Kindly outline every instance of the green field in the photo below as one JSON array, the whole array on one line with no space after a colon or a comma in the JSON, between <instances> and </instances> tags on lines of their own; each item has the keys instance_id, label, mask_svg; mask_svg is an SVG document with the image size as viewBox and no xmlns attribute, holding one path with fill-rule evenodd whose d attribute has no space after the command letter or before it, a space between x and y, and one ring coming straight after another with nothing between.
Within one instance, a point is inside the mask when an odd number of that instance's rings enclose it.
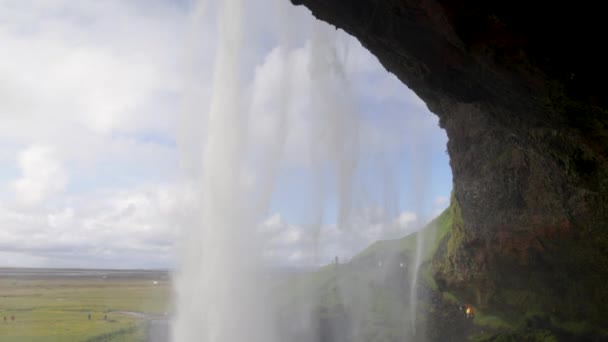
<instances>
[{"instance_id":1,"label":"green field","mask_svg":"<svg viewBox=\"0 0 608 342\"><path fill-rule=\"evenodd\" d=\"M115 277L109 276L105 278L98 276L76 277L52 277L47 274L42 276L4 276L0 271L0 341L48 341L144 341L146 337L146 315L164 315L169 309L170 285L167 279L152 280L149 274L144 276L139 275Z\"/></svg>"}]
</instances>

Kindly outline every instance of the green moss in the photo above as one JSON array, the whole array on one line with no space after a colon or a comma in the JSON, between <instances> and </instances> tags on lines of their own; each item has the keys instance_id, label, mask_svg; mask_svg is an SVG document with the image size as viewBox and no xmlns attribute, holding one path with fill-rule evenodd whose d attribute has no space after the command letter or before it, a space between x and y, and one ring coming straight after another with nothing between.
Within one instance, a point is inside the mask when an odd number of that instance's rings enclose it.
<instances>
[{"instance_id":1,"label":"green moss","mask_svg":"<svg viewBox=\"0 0 608 342\"><path fill-rule=\"evenodd\" d=\"M589 333L593 331L593 327L587 322L581 322L567 321L569 322L564 322L559 325L564 331L571 333L575 335L584 335Z\"/></svg>"},{"instance_id":2,"label":"green moss","mask_svg":"<svg viewBox=\"0 0 608 342\"><path fill-rule=\"evenodd\" d=\"M428 287L436 291L438 290L438 286L434 278L434 276L432 268L430 263L425 263L421 268L422 279Z\"/></svg>"},{"instance_id":3,"label":"green moss","mask_svg":"<svg viewBox=\"0 0 608 342\"><path fill-rule=\"evenodd\" d=\"M442 212L442 214L435 219L432 224L436 230L433 235L432 244L428 249L425 257L425 261L429 261L436 253L441 243L446 237L450 232L453 225L453 219L454 215L451 206Z\"/></svg>"},{"instance_id":4,"label":"green moss","mask_svg":"<svg viewBox=\"0 0 608 342\"><path fill-rule=\"evenodd\" d=\"M511 332L494 334L490 333L481 334L473 336L469 341L476 342L557 342L558 340L556 336L549 331L541 330L529 330L531 331Z\"/></svg>"},{"instance_id":5,"label":"green moss","mask_svg":"<svg viewBox=\"0 0 608 342\"><path fill-rule=\"evenodd\" d=\"M460 302L457 297L453 294L449 292L442 292L442 297L444 301L454 304L458 304Z\"/></svg>"},{"instance_id":6,"label":"green moss","mask_svg":"<svg viewBox=\"0 0 608 342\"><path fill-rule=\"evenodd\" d=\"M497 316L483 314L485 313L478 311L475 314L474 323L477 325L487 327L498 330L512 329L512 325L503 319Z\"/></svg>"},{"instance_id":7,"label":"green moss","mask_svg":"<svg viewBox=\"0 0 608 342\"><path fill-rule=\"evenodd\" d=\"M447 257L450 258L456 254L458 249L464 240L464 223L462 218L461 209L459 204L455 197L454 193L452 193L451 204L449 209L451 213L452 224L451 229L451 233L450 238L448 242Z\"/></svg>"},{"instance_id":8,"label":"green moss","mask_svg":"<svg viewBox=\"0 0 608 342\"><path fill-rule=\"evenodd\" d=\"M464 225L460 206L453 191L451 197L450 205L442 215L446 215L442 227L437 236L436 245L433 251L433 255L428 258L432 260L431 265L433 277L438 284L440 290L445 285L447 279L460 272L454 268L458 265L458 254L462 244L465 240Z\"/></svg>"}]
</instances>

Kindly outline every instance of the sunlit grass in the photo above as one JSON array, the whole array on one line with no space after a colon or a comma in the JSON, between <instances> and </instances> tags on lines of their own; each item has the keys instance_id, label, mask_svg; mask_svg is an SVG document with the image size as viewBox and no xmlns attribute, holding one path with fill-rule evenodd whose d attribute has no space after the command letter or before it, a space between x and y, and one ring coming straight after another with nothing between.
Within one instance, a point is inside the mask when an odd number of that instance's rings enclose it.
<instances>
[{"instance_id":1,"label":"sunlit grass","mask_svg":"<svg viewBox=\"0 0 608 342\"><path fill-rule=\"evenodd\" d=\"M141 319L134 316L118 313L118 311L129 311L159 314L167 311L169 296L169 285L166 281L155 284L148 280L132 279L66 278L64 279L34 279L12 280L0 279L0 341L85 341L103 335L110 336L112 341L137 341L143 339L143 323ZM4 315L8 319L4 323ZM91 313L91 320L87 317ZM15 320L10 319L14 316Z\"/></svg>"}]
</instances>

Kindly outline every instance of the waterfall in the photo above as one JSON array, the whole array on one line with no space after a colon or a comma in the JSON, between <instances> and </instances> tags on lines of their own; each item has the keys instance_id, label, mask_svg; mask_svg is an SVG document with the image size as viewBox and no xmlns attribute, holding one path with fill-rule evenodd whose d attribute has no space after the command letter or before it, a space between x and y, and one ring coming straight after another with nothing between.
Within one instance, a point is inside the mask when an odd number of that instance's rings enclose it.
<instances>
[{"instance_id":1,"label":"waterfall","mask_svg":"<svg viewBox=\"0 0 608 342\"><path fill-rule=\"evenodd\" d=\"M201 185L201 215L199 224L188 231L189 236L184 246L185 257L177 281L177 310L173 332L173 341L244 341L261 342L274 341L268 321L271 313L266 311L265 298L259 253L256 246L252 219L254 215L244 193L243 176L245 139L248 130L243 121L242 82L241 63L243 43L243 0L223 0L219 9L219 44L216 55L213 93L207 120L206 143L203 156L204 164Z\"/></svg>"},{"instance_id":2,"label":"waterfall","mask_svg":"<svg viewBox=\"0 0 608 342\"><path fill-rule=\"evenodd\" d=\"M183 240L180 246L181 259L175 281L175 315L172 327L172 341L235 342L280 342L277 309L269 275L273 265L263 255L270 237L259 230L259 223L268 215L279 168L289 142L288 135L295 127L293 111L304 102L309 134L305 154L289 157L303 160L311 177L311 195L308 201L310 233L315 263L319 263L319 243L327 199L333 196L336 200L336 227L347 232L354 228L353 219L356 215L358 165L367 142L360 134L360 115L352 89L347 68L348 46L341 45L337 30L309 16L310 33L304 47L296 45L295 30L291 23L292 7L282 0L274 1L278 21L278 45L267 58L277 58L279 67L271 105L249 93L251 71L243 68L248 64L247 35L254 35L256 29L247 18L248 1L242 0L223 0L216 3L200 2L194 16L196 21L205 20L217 8L218 34L211 99L207 107L195 100L198 95L194 91L187 107L188 115L205 115L206 123L199 133L205 137L204 144L183 147L184 151L197 151L201 154L183 162L188 165L201 159L200 174L193 185L197 199L196 219L183 229ZM369 295L336 278L336 291L342 291L344 300L357 302L350 307L357 312L352 317L365 317L370 306ZM416 283L422 255L422 233L418 236L410 298L412 323L416 320ZM266 126L260 143L252 120L265 120ZM294 74L295 66L304 58L307 62L305 74ZM316 329L314 313L306 312L310 319L306 329ZM294 83L303 81L308 87L296 91ZM394 184L385 184L385 191L393 191ZM311 303L305 303L302 311L307 311Z\"/></svg>"}]
</instances>

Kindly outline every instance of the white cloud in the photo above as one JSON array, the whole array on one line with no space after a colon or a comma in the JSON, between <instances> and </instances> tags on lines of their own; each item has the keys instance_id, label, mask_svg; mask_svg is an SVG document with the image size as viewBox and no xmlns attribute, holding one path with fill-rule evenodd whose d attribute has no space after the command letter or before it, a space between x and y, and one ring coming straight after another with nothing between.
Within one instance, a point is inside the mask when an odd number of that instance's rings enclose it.
<instances>
[{"instance_id":1,"label":"white cloud","mask_svg":"<svg viewBox=\"0 0 608 342\"><path fill-rule=\"evenodd\" d=\"M403 212L396 218L392 220L385 217L384 211L378 208L369 208L360 212L349 226L342 229L334 224L324 224L320 226L297 225L288 223L278 214L274 214L260 224L260 230L266 242L264 255L270 263L281 265L298 266L317 266L329 263L337 256L342 260L346 260L354 256L375 241L401 238L419 229L419 223L414 212Z\"/></svg>"},{"instance_id":2,"label":"white cloud","mask_svg":"<svg viewBox=\"0 0 608 342\"><path fill-rule=\"evenodd\" d=\"M450 200L448 196L439 196L434 199L433 204L433 213L436 217L437 216L443 212L449 205Z\"/></svg>"},{"instance_id":3,"label":"white cloud","mask_svg":"<svg viewBox=\"0 0 608 342\"><path fill-rule=\"evenodd\" d=\"M39 204L51 196L61 192L67 183L68 177L61 163L57 158L56 152L50 146L32 146L20 153L18 160L18 164L22 172L22 177L15 181L13 185L18 203L27 206L34 206Z\"/></svg>"},{"instance_id":4,"label":"white cloud","mask_svg":"<svg viewBox=\"0 0 608 342\"><path fill-rule=\"evenodd\" d=\"M448 205L449 203L449 198L446 196L439 196L437 197L436 197L433 203L435 206L442 207L442 206L444 207Z\"/></svg>"},{"instance_id":5,"label":"white cloud","mask_svg":"<svg viewBox=\"0 0 608 342\"><path fill-rule=\"evenodd\" d=\"M397 219L397 224L401 227L407 227L411 224L417 220L417 216L415 213L411 212L402 212Z\"/></svg>"},{"instance_id":6,"label":"white cloud","mask_svg":"<svg viewBox=\"0 0 608 342\"><path fill-rule=\"evenodd\" d=\"M114 267L171 265L175 227L184 224L183 214L177 203L181 192L172 190L178 168L175 144L176 124L184 75L190 70L185 60L189 13L170 2L127 2L118 0L94 1L33 0L13 2L0 1L0 39L2 43L0 65L0 167L10 172L0 173L0 187L10 190L0 203L0 254L14 261L0 261L0 265L27 266L103 266ZM188 53L200 54L191 47Z\"/></svg>"},{"instance_id":7,"label":"white cloud","mask_svg":"<svg viewBox=\"0 0 608 342\"><path fill-rule=\"evenodd\" d=\"M157 186L150 188L101 192L85 198L77 197L69 197L55 207L27 210L0 204L0 224L3 228L0 232L0 251L15 254L19 254L27 258L40 261L42 265L70 267L172 267L172 250L179 226L183 225L184 221L183 217L186 204L177 202L182 197L181 190L175 187ZM28 263L19 264L12 263L17 266L28 266Z\"/></svg>"},{"instance_id":8,"label":"white cloud","mask_svg":"<svg viewBox=\"0 0 608 342\"><path fill-rule=\"evenodd\" d=\"M2 132L28 136L38 136L42 133L58 135L56 129L69 125L101 133L113 130L139 130L151 126L161 130L160 124L166 123L148 104L161 94L177 91L177 68L180 58L179 49L183 17L168 10L164 12L145 11L121 1L108 1L101 5L94 1L83 1L76 3L50 2L44 5L37 2L22 2L17 5L0 4L0 9L3 14L0 26L0 38L3 42L3 57L0 63L0 74L3 80L2 88L7 89L0 104L0 112L3 118L13 125L21 125L33 121L39 123L26 130L10 130L10 125ZM45 121L48 125L39 125Z\"/></svg>"},{"instance_id":9,"label":"white cloud","mask_svg":"<svg viewBox=\"0 0 608 342\"><path fill-rule=\"evenodd\" d=\"M164 146L154 146L154 137L174 137L176 112L179 110L181 79L186 69L183 65L186 12L177 11L168 2L166 6L153 5L141 7L134 2L110 1L102 2L85 0L76 2L64 1L42 1L0 2L0 39L3 43L0 64L0 144L13 146L13 153L17 153L19 147L37 143L45 145L52 144L67 161L85 161L89 163L102 163L114 157L116 151L132 160L147 160L163 153ZM149 149L160 147L151 153L139 153L143 149ZM141 137L152 137L152 143L142 141Z\"/></svg>"}]
</instances>

